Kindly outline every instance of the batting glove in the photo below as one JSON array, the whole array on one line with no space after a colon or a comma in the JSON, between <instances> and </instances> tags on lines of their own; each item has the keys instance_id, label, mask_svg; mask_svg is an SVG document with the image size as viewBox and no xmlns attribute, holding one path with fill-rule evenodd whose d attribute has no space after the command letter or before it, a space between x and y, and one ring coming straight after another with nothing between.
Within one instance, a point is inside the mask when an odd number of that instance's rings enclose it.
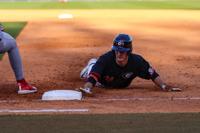
<instances>
[{"instance_id":1,"label":"batting glove","mask_svg":"<svg viewBox=\"0 0 200 133\"><path fill-rule=\"evenodd\" d=\"M178 92L183 90L177 87L175 87L168 85L164 85L166 84L162 85L161 87L163 91L172 92Z\"/></svg>"},{"instance_id":2,"label":"batting glove","mask_svg":"<svg viewBox=\"0 0 200 133\"><path fill-rule=\"evenodd\" d=\"M81 91L83 95L88 96L93 96L93 94L91 90L91 88L84 88L80 87L79 90L80 91Z\"/></svg>"}]
</instances>

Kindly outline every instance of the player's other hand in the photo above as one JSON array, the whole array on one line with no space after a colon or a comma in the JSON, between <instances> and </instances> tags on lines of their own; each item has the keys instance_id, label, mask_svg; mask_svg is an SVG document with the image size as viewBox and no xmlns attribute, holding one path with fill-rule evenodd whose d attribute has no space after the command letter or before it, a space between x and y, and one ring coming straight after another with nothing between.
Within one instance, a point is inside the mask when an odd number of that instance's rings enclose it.
<instances>
[{"instance_id":1,"label":"player's other hand","mask_svg":"<svg viewBox=\"0 0 200 133\"><path fill-rule=\"evenodd\" d=\"M183 90L180 88L169 85L164 85L166 86L162 88L163 91L172 92L179 92Z\"/></svg>"},{"instance_id":2,"label":"player's other hand","mask_svg":"<svg viewBox=\"0 0 200 133\"><path fill-rule=\"evenodd\" d=\"M84 88L80 87L79 89L78 87L78 91L83 92L81 93L85 96L89 96L90 97L94 96L91 90L91 88Z\"/></svg>"}]
</instances>

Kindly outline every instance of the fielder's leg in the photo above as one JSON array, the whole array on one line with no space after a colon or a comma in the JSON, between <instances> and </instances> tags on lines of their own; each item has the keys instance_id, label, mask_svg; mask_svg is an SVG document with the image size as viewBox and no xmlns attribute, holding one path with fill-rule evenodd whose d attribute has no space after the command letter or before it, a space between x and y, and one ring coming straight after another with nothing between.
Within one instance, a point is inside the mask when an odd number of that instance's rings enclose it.
<instances>
[{"instance_id":1,"label":"fielder's leg","mask_svg":"<svg viewBox=\"0 0 200 133\"><path fill-rule=\"evenodd\" d=\"M37 91L37 88L28 84L24 78L22 63L18 48L16 44L16 42L14 38L7 33L1 31L2 35L0 46L0 53L3 53L8 52L9 60L13 71L15 75L15 77L17 81L18 87L19 87L18 94L24 94L33 93Z\"/></svg>"}]
</instances>

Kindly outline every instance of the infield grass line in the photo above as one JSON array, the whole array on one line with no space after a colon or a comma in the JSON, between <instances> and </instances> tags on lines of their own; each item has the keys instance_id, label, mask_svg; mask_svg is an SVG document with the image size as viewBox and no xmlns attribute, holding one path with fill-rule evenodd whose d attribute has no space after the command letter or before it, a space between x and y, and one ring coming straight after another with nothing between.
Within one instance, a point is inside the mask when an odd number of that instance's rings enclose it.
<instances>
[{"instance_id":1,"label":"infield grass line","mask_svg":"<svg viewBox=\"0 0 200 133\"><path fill-rule=\"evenodd\" d=\"M129 1L94 1L96 2L89 1L85 2L79 1L72 1L64 3L56 2L0 2L0 9L182 9L199 10L200 8L200 1L198 0L166 0L162 1L155 0L157 1L143 0L137 0L131 1L127 0Z\"/></svg>"},{"instance_id":2,"label":"infield grass line","mask_svg":"<svg viewBox=\"0 0 200 133\"><path fill-rule=\"evenodd\" d=\"M6 115L0 117L0 131L3 133L27 133L25 132L32 133L199 133L200 129L200 113L142 113L120 114L115 114L58 114L54 115L52 114L46 115L48 114L40 115Z\"/></svg>"},{"instance_id":3,"label":"infield grass line","mask_svg":"<svg viewBox=\"0 0 200 133\"><path fill-rule=\"evenodd\" d=\"M23 29L27 23L28 22L2 22L3 27L4 25L5 31L5 32L9 33L12 37L16 38L20 33Z\"/></svg>"}]
</instances>

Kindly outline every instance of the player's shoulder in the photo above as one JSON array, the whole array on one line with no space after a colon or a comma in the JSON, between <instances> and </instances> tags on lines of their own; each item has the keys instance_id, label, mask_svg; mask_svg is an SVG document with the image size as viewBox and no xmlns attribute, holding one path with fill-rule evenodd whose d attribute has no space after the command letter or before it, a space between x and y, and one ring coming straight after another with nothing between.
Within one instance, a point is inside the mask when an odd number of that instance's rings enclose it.
<instances>
[{"instance_id":1,"label":"player's shoulder","mask_svg":"<svg viewBox=\"0 0 200 133\"><path fill-rule=\"evenodd\" d=\"M136 62L140 61L143 61L144 59L141 55L133 53L131 53L130 56L131 60L138 61Z\"/></svg>"},{"instance_id":2,"label":"player's shoulder","mask_svg":"<svg viewBox=\"0 0 200 133\"><path fill-rule=\"evenodd\" d=\"M113 58L114 56L114 55L113 51L109 51L105 53L100 56L100 58L109 59Z\"/></svg>"},{"instance_id":3,"label":"player's shoulder","mask_svg":"<svg viewBox=\"0 0 200 133\"><path fill-rule=\"evenodd\" d=\"M112 62L113 59L114 61L114 55L112 51L109 51L103 54L98 58L98 62L102 62L107 63Z\"/></svg>"}]
</instances>

